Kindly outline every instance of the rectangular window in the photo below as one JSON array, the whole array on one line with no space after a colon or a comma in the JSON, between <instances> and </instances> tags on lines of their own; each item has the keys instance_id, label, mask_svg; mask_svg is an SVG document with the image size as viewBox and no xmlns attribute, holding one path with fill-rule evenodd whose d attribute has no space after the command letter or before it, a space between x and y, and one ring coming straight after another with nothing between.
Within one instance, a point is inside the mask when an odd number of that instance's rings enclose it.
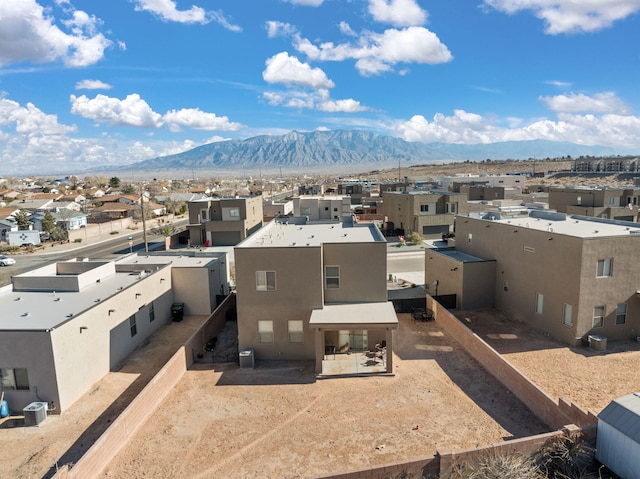
<instances>
[{"instance_id":1,"label":"rectangular window","mask_svg":"<svg viewBox=\"0 0 640 479\"><path fill-rule=\"evenodd\" d=\"M571 326L572 324L572 305L568 304L565 303L563 307L563 325L566 326Z\"/></svg>"},{"instance_id":2,"label":"rectangular window","mask_svg":"<svg viewBox=\"0 0 640 479\"><path fill-rule=\"evenodd\" d=\"M258 320L258 333L259 339L258 337L260 343L274 343L273 325L273 321L267 320Z\"/></svg>"},{"instance_id":3,"label":"rectangular window","mask_svg":"<svg viewBox=\"0 0 640 479\"><path fill-rule=\"evenodd\" d=\"M29 384L27 370L26 368L6 368L0 369L1 389L4 390L29 390Z\"/></svg>"},{"instance_id":4,"label":"rectangular window","mask_svg":"<svg viewBox=\"0 0 640 479\"><path fill-rule=\"evenodd\" d=\"M299 320L289 320L288 323L288 334L290 343L303 343L303 321Z\"/></svg>"},{"instance_id":5,"label":"rectangular window","mask_svg":"<svg viewBox=\"0 0 640 479\"><path fill-rule=\"evenodd\" d=\"M129 323L130 327L131 337L133 337L137 335L137 330L136 319L135 315L132 315L129 319Z\"/></svg>"},{"instance_id":6,"label":"rectangular window","mask_svg":"<svg viewBox=\"0 0 640 479\"><path fill-rule=\"evenodd\" d=\"M336 289L340 287L340 270L339 266L325 266L325 274L326 288Z\"/></svg>"},{"instance_id":7,"label":"rectangular window","mask_svg":"<svg viewBox=\"0 0 640 479\"><path fill-rule=\"evenodd\" d=\"M200 211L200 222L203 223L207 222L208 220L208 210L206 209L204 209Z\"/></svg>"},{"instance_id":8,"label":"rectangular window","mask_svg":"<svg viewBox=\"0 0 640 479\"><path fill-rule=\"evenodd\" d=\"M154 304L153 302L149 304L149 321L152 322L155 320L155 313L154 308Z\"/></svg>"},{"instance_id":9,"label":"rectangular window","mask_svg":"<svg viewBox=\"0 0 640 479\"><path fill-rule=\"evenodd\" d=\"M626 324L627 308L627 307L626 303L622 303L617 305L616 312L616 325L622 325Z\"/></svg>"},{"instance_id":10,"label":"rectangular window","mask_svg":"<svg viewBox=\"0 0 640 479\"><path fill-rule=\"evenodd\" d=\"M228 211L229 216L232 217L239 218L240 216L240 209L238 208L230 208Z\"/></svg>"},{"instance_id":11,"label":"rectangular window","mask_svg":"<svg viewBox=\"0 0 640 479\"><path fill-rule=\"evenodd\" d=\"M616 202L616 198L612 197L610 197L609 200L609 205L611 206L615 206Z\"/></svg>"},{"instance_id":12,"label":"rectangular window","mask_svg":"<svg viewBox=\"0 0 640 479\"><path fill-rule=\"evenodd\" d=\"M421 204L420 207L420 212L429 212L429 204Z\"/></svg>"},{"instance_id":13,"label":"rectangular window","mask_svg":"<svg viewBox=\"0 0 640 479\"><path fill-rule=\"evenodd\" d=\"M302 207L301 206L300 211L301 216L309 216L311 213L311 208L309 207Z\"/></svg>"},{"instance_id":14,"label":"rectangular window","mask_svg":"<svg viewBox=\"0 0 640 479\"><path fill-rule=\"evenodd\" d=\"M454 203L447 203L447 212L452 214L456 213L456 204Z\"/></svg>"},{"instance_id":15,"label":"rectangular window","mask_svg":"<svg viewBox=\"0 0 640 479\"><path fill-rule=\"evenodd\" d=\"M472 243L473 236L472 233L468 233L468 243Z\"/></svg>"},{"instance_id":16,"label":"rectangular window","mask_svg":"<svg viewBox=\"0 0 640 479\"><path fill-rule=\"evenodd\" d=\"M543 294L539 293L536 293L536 301L535 312L538 314L543 314L543 304L544 298Z\"/></svg>"},{"instance_id":17,"label":"rectangular window","mask_svg":"<svg viewBox=\"0 0 640 479\"><path fill-rule=\"evenodd\" d=\"M596 328L603 327L604 324L605 306L596 306L595 308L594 306L593 317L593 327Z\"/></svg>"},{"instance_id":18,"label":"rectangular window","mask_svg":"<svg viewBox=\"0 0 640 479\"><path fill-rule=\"evenodd\" d=\"M596 277L612 277L612 266L613 258L608 258L606 259L599 259L597 262L597 272Z\"/></svg>"},{"instance_id":19,"label":"rectangular window","mask_svg":"<svg viewBox=\"0 0 640 479\"><path fill-rule=\"evenodd\" d=\"M276 273L273 271L256 271L256 291L276 291Z\"/></svg>"}]
</instances>

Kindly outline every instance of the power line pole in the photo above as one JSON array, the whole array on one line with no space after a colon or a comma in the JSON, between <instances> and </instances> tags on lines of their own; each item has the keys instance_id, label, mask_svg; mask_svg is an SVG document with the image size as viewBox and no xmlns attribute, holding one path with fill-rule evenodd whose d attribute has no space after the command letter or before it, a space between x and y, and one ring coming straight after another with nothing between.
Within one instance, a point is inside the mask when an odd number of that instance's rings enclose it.
<instances>
[{"instance_id":1,"label":"power line pole","mask_svg":"<svg viewBox=\"0 0 640 479\"><path fill-rule=\"evenodd\" d=\"M148 253L148 246L146 226L145 212L144 205L144 201L143 186L144 185L140 184L140 195L141 195L140 199L142 219L143 235L144 247L145 253Z\"/></svg>"}]
</instances>

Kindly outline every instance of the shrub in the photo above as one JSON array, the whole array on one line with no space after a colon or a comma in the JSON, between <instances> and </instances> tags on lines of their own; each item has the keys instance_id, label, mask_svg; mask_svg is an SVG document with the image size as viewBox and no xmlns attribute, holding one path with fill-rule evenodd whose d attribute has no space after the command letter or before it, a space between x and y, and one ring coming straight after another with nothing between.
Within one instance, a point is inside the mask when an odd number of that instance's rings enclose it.
<instances>
[{"instance_id":1,"label":"shrub","mask_svg":"<svg viewBox=\"0 0 640 479\"><path fill-rule=\"evenodd\" d=\"M112 231L108 234L115 235L120 233L117 231Z\"/></svg>"},{"instance_id":2,"label":"shrub","mask_svg":"<svg viewBox=\"0 0 640 479\"><path fill-rule=\"evenodd\" d=\"M80 243L82 242L82 238L76 238L75 240L74 238L74 243Z\"/></svg>"}]
</instances>

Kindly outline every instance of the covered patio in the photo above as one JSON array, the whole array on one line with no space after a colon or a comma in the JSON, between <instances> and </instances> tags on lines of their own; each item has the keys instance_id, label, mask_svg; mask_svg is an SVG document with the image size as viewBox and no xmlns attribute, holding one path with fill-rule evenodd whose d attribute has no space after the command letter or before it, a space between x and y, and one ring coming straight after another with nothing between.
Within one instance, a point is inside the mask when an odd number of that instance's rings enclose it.
<instances>
[{"instance_id":1,"label":"covered patio","mask_svg":"<svg viewBox=\"0 0 640 479\"><path fill-rule=\"evenodd\" d=\"M315 330L315 370L318 377L378 374L393 374L393 330L398 329L398 321L392 302L377 302L370 303L326 304L323 308L312 311L309 326Z\"/></svg>"}]
</instances>

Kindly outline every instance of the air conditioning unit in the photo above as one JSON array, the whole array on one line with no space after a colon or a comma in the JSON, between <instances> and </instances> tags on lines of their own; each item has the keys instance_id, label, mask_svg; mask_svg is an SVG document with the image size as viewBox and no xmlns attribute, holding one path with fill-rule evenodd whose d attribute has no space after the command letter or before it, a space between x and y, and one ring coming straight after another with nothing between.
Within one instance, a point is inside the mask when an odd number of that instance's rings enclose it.
<instances>
[{"instance_id":1,"label":"air conditioning unit","mask_svg":"<svg viewBox=\"0 0 640 479\"><path fill-rule=\"evenodd\" d=\"M597 351L605 351L607 348L607 338L603 336L599 335L589 335L588 338L590 348Z\"/></svg>"},{"instance_id":2,"label":"air conditioning unit","mask_svg":"<svg viewBox=\"0 0 640 479\"><path fill-rule=\"evenodd\" d=\"M246 349L248 350L243 350L239 352L239 362L240 368L244 368L253 369L255 364L254 363L254 349Z\"/></svg>"},{"instance_id":3,"label":"air conditioning unit","mask_svg":"<svg viewBox=\"0 0 640 479\"><path fill-rule=\"evenodd\" d=\"M31 426L38 425L42 422L47 418L47 414L48 406L47 402L32 402L27 406L23 409L24 417L24 424L27 426Z\"/></svg>"}]
</instances>

